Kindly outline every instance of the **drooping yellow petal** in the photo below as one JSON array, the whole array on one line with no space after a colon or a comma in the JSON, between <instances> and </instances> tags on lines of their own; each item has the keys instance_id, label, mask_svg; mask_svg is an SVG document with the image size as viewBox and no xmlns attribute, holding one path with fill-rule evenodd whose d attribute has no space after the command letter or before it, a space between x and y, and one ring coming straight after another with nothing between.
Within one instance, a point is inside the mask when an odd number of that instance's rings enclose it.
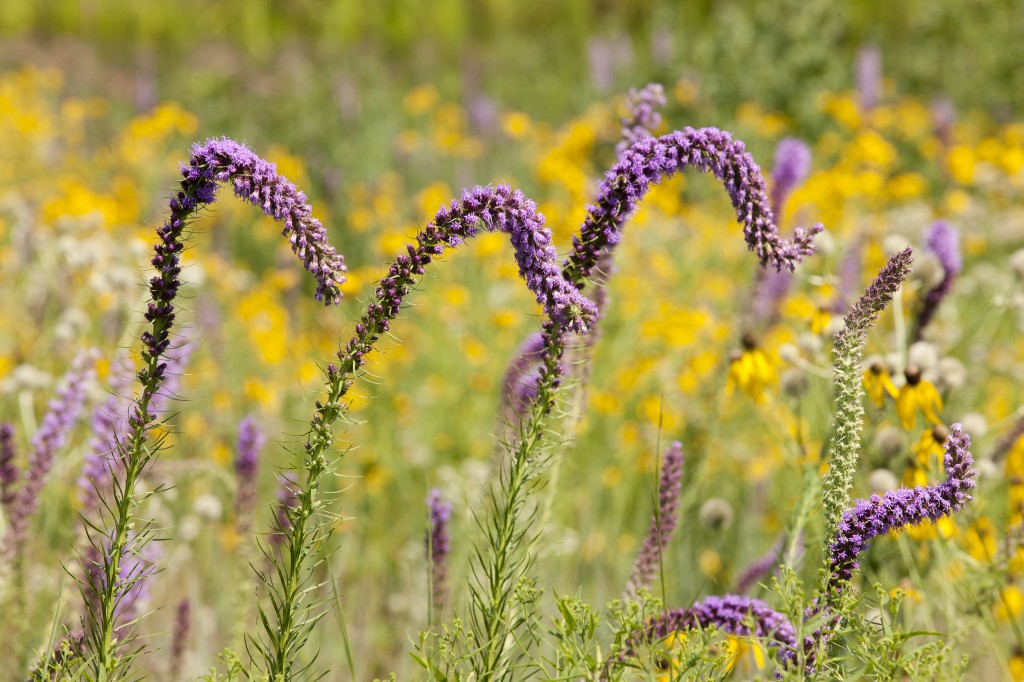
<instances>
[{"instance_id":1,"label":"drooping yellow petal","mask_svg":"<svg viewBox=\"0 0 1024 682\"><path fill-rule=\"evenodd\" d=\"M933 424L942 424L938 414L942 409L942 401L937 389L931 382L922 379L917 386L918 403L925 417Z\"/></svg>"},{"instance_id":2,"label":"drooping yellow petal","mask_svg":"<svg viewBox=\"0 0 1024 682\"><path fill-rule=\"evenodd\" d=\"M916 387L908 384L901 388L896 399L896 410L899 418L904 429L908 431L913 429L915 422L917 402L916 391Z\"/></svg>"}]
</instances>

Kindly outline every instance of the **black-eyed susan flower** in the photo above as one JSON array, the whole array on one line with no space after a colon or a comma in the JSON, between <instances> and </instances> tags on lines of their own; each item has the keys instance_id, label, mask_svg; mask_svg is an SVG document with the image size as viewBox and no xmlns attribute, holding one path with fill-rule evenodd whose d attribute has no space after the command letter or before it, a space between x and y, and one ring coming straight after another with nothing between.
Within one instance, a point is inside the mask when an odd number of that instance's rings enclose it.
<instances>
[{"instance_id":1,"label":"black-eyed susan flower","mask_svg":"<svg viewBox=\"0 0 1024 682\"><path fill-rule=\"evenodd\" d=\"M1015 682L1024 682L1024 651L1017 647L1010 659L1009 666L1010 667L1011 679Z\"/></svg>"},{"instance_id":2,"label":"black-eyed susan flower","mask_svg":"<svg viewBox=\"0 0 1024 682\"><path fill-rule=\"evenodd\" d=\"M938 414L942 409L942 401L937 389L931 382L922 378L920 369L913 365L909 365L905 371L906 384L900 388L896 400L896 409L902 425L906 430L910 430L914 427L917 412L919 409L926 419L933 424L942 424Z\"/></svg>"},{"instance_id":3,"label":"black-eyed susan flower","mask_svg":"<svg viewBox=\"0 0 1024 682\"><path fill-rule=\"evenodd\" d=\"M753 337L749 334L743 336L742 344L742 351L734 351L730 356L730 364L727 381L726 393L731 395L737 389L749 395L756 403L763 403L766 398L766 390L778 384L777 374L768 357L757 345Z\"/></svg>"},{"instance_id":4,"label":"black-eyed susan flower","mask_svg":"<svg viewBox=\"0 0 1024 682\"><path fill-rule=\"evenodd\" d=\"M895 399L898 395L898 391L893 383L887 367L881 359L876 359L869 363L863 377L863 383L865 391L877 408L882 408L886 394Z\"/></svg>"}]
</instances>

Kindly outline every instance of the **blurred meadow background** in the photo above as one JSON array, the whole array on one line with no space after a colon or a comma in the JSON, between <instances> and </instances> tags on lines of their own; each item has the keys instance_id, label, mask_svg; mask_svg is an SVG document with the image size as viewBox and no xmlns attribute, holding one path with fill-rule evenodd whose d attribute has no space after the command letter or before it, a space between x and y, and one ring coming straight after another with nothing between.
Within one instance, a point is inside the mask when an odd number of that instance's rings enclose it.
<instances>
[{"instance_id":1,"label":"blurred meadow background","mask_svg":"<svg viewBox=\"0 0 1024 682\"><path fill-rule=\"evenodd\" d=\"M941 422L962 422L972 437L981 480L975 502L953 521L877 542L862 563L868 609L874 582L907 595L900 616L910 630L942 632L969 679L1023 679L1024 550L1024 249L1024 5L1013 0L870 2L813 0L592 3L443 0L421 2L2 0L0 18L0 421L12 423L19 467L62 376L83 348L97 352L84 410L48 477L27 547L23 623L0 628L41 653L52 625L77 619L81 598L64 569L81 537L74 511L82 502L81 469L91 442L89 413L103 403L126 355L137 354L150 248L191 143L220 135L243 141L304 190L350 269L341 308L322 309L273 222L226 193L199 221L185 258L182 321L192 349L167 429L169 446L146 477L146 489L169 488L144 504L159 530L157 567L145 597L148 652L136 664L154 679L196 679L257 615L236 596L259 555L253 534L267 534L286 449L302 432L321 384L320 371L344 341L387 264L434 214L469 185L508 182L537 202L563 254L616 151L627 90L661 82L667 94L660 131L714 125L734 133L768 174L780 139L801 138L812 151L810 172L778 218L783 231L822 221L821 250L798 270L778 309L766 318L756 310L757 263L743 245L727 196L711 177L683 174L655 188L625 232L583 406L544 491L543 540L535 571L546 591L578 595L598 607L619 596L650 519L659 456L670 441L681 440L686 458L679 535L668 548L659 596L674 607L732 589L739 572L773 547L796 506L804 468L819 457L831 414L831 339L843 309L899 247L915 246L915 272L868 342L900 389L902 368L915 363L942 394ZM341 515L321 577L329 582L327 614L311 638L329 680L421 675L409 653L421 629L446 620L463 601L474 521L503 430L499 408L504 369L541 318L503 235L487 233L430 271L378 352L355 392L354 423L341 434L332 509ZM903 422L887 398L868 412L855 495L942 478L926 418ZM922 298L943 276L923 237L938 218L959 232L965 267L919 344L910 332ZM424 539L432 488L452 503L450 597L438 614L431 607ZM236 517L238 431L248 415L269 438L259 457L256 513L248 527ZM182 600L190 604L192 628L183 654L172 670L172 633ZM821 528L806 530L808 575L821 560ZM11 656L0 677L24 680L31 656ZM756 345L768 369L746 371Z\"/></svg>"}]
</instances>

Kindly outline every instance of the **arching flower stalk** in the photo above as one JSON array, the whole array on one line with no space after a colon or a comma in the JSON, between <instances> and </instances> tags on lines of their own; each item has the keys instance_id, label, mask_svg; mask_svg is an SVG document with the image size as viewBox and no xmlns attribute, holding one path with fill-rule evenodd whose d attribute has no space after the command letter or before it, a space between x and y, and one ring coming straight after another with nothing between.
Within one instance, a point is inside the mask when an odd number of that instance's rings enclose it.
<instances>
[{"instance_id":1,"label":"arching flower stalk","mask_svg":"<svg viewBox=\"0 0 1024 682\"><path fill-rule=\"evenodd\" d=\"M645 138L633 144L608 171L576 237L571 255L562 265L563 279L582 292L620 239L624 225L651 186L690 166L713 175L725 184L750 249L756 252L762 264L791 269L814 250L813 236L822 229L818 224L807 230L798 227L791 240L779 236L761 172L741 143L733 140L729 134L714 128L699 129L688 128L657 138ZM510 446L511 458L489 500L493 501L484 529L490 546L480 551L480 568L473 594L474 635L481 648L473 660L473 670L478 679L505 679L513 670L507 646L514 633L509 596L517 579L524 574L530 558L524 555L525 538L527 482L538 473L536 465L543 435L543 421L553 408L561 377L561 359L567 344L563 328L549 320L542 327L543 348L534 401L514 443ZM518 646L528 646L521 639Z\"/></svg>"},{"instance_id":2,"label":"arching flower stalk","mask_svg":"<svg viewBox=\"0 0 1024 682\"><path fill-rule=\"evenodd\" d=\"M274 572L262 576L272 593L271 614L261 609L264 636L256 643L264 671L272 678L288 679L304 670L296 661L317 618L306 601L311 570L310 557L324 534L324 525L317 512L323 507L318 498L319 481L332 464L327 454L333 444L333 426L348 408L344 398L366 362L366 357L399 314L405 298L430 264L448 248L457 247L483 230L504 232L510 236L521 276L544 308L549 329L584 334L596 319L596 307L560 275L550 233L535 207L522 193L503 185L495 187L476 187L466 190L460 199L441 209L416 238L416 245L407 245L407 254L399 256L379 283L350 340L338 352L338 365L330 364L326 371L325 399L318 401L304 444L303 475L294 485L295 506L279 508L286 515L276 523L275 533L282 535L281 558ZM557 359L544 359L545 369L538 387L539 392L546 390L545 378L558 374ZM538 425L534 439L541 437Z\"/></svg>"},{"instance_id":3,"label":"arching flower stalk","mask_svg":"<svg viewBox=\"0 0 1024 682\"><path fill-rule=\"evenodd\" d=\"M594 204L588 206L588 214L578 234L573 240L573 252L562 268L566 278L572 282L581 282L590 275L605 249L619 242L624 224L651 186L689 167L711 174L725 184L740 223L744 226L744 235L749 248L756 253L763 266L772 265L778 270L785 268L792 270L798 262L814 251L813 236L823 229L819 223L808 229L796 228L792 240L780 237L766 192L766 185L759 168L741 142L734 140L728 133L715 128L685 129L657 138L642 139L625 152L606 174Z\"/></svg>"},{"instance_id":4,"label":"arching flower stalk","mask_svg":"<svg viewBox=\"0 0 1024 682\"><path fill-rule=\"evenodd\" d=\"M179 278L188 222L200 208L215 201L219 183L231 183L235 194L284 224L283 234L288 238L293 250L317 281L316 298L327 305L339 302L345 267L342 257L327 243L326 230L312 215L304 194L243 145L224 139L194 145L189 163L183 166L179 192L169 201L170 217L157 231L158 239L151 262L157 273L148 282L151 299L144 319L151 325L142 335L141 370L136 374L141 388L128 417L124 435L118 443L117 456L121 478L112 477L111 492L104 504L111 517L105 528L90 523L89 540L97 555L96 577L81 584L85 598L94 587L99 589L98 604L92 609L86 634L88 663L93 678L108 679L126 671L133 657L121 657L119 651L124 642L119 629L120 604L145 577L145 573L125 574L130 556L142 556L141 549L147 538L144 523L140 528L135 511L138 503L136 485L161 446L160 440L151 443L150 432L160 424L159 410L166 404L169 357L173 357L172 334L176 316L175 302L180 284Z\"/></svg>"}]
</instances>

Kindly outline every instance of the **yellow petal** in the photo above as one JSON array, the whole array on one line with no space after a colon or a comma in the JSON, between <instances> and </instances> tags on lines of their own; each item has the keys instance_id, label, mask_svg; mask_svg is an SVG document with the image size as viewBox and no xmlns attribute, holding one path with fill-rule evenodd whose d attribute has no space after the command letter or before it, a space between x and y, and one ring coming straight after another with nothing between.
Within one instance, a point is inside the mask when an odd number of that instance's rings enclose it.
<instances>
[{"instance_id":1,"label":"yellow petal","mask_svg":"<svg viewBox=\"0 0 1024 682\"><path fill-rule=\"evenodd\" d=\"M900 390L896 399L896 410L902 425L905 430L910 431L914 426L916 414L916 392L914 387L907 384Z\"/></svg>"}]
</instances>

